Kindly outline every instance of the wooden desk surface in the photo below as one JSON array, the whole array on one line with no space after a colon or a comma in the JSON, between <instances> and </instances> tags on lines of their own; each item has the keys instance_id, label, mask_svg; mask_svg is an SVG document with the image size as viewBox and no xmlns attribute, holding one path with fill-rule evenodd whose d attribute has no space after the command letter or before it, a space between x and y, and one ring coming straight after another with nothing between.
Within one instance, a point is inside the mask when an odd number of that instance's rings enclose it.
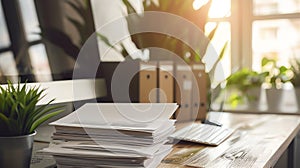
<instances>
[{"instance_id":1,"label":"wooden desk surface","mask_svg":"<svg viewBox=\"0 0 300 168\"><path fill-rule=\"evenodd\" d=\"M237 129L237 131L221 144L215 148L197 144L185 143L180 143L175 145L172 153L167 156L158 168L185 167L184 165L204 167L225 167L229 166L236 167L251 167L255 168L264 167L271 167L275 164L297 134L300 128L300 116L284 115L247 114L227 113L220 113L214 112L209 114L209 119L216 120L224 125L224 126Z\"/></svg>"}]
</instances>

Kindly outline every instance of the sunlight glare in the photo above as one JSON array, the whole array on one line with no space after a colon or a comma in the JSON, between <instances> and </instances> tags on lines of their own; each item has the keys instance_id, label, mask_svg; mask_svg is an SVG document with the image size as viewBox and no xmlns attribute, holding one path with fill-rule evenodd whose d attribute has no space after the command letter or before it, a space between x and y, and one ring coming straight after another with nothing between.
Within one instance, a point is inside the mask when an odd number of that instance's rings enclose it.
<instances>
[{"instance_id":1,"label":"sunlight glare","mask_svg":"<svg viewBox=\"0 0 300 168\"><path fill-rule=\"evenodd\" d=\"M231 1L229 0L212 0L212 2L209 12L209 18L224 18L222 17L230 16L231 5Z\"/></svg>"},{"instance_id":2,"label":"sunlight glare","mask_svg":"<svg viewBox=\"0 0 300 168\"><path fill-rule=\"evenodd\" d=\"M193 5L193 9L195 10L199 10L203 5L207 4L209 0L194 0Z\"/></svg>"}]
</instances>

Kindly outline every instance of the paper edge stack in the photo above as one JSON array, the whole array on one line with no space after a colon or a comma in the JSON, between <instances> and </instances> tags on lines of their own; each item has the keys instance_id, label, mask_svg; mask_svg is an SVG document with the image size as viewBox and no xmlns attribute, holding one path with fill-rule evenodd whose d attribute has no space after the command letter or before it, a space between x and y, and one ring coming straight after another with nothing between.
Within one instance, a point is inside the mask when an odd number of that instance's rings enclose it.
<instances>
[{"instance_id":1,"label":"paper edge stack","mask_svg":"<svg viewBox=\"0 0 300 168\"><path fill-rule=\"evenodd\" d=\"M107 167L111 168L142 167L152 168L157 167L160 163L172 150L172 145L167 144L168 138L175 130L175 120L171 120L170 118L179 106L175 103L87 103L70 114L50 124L54 126L56 131L52 136L52 141L48 148L43 149L42 152L53 155L58 167L66 168L71 167Z\"/></svg>"}]
</instances>

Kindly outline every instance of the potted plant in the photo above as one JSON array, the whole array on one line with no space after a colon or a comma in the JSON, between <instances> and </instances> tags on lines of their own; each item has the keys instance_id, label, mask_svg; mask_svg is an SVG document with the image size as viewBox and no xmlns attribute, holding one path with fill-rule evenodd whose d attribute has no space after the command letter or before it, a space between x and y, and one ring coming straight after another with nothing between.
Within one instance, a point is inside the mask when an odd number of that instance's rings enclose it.
<instances>
[{"instance_id":1,"label":"potted plant","mask_svg":"<svg viewBox=\"0 0 300 168\"><path fill-rule=\"evenodd\" d=\"M291 83L293 84L294 88L297 101L297 106L299 110L300 108L300 61L299 59L293 58L292 60L291 58L290 65L291 63L291 68L290 68L293 73L293 78L292 76Z\"/></svg>"},{"instance_id":2,"label":"potted plant","mask_svg":"<svg viewBox=\"0 0 300 168\"><path fill-rule=\"evenodd\" d=\"M227 77L227 81L226 88L232 91L230 95L229 101L232 106L235 107L239 104L241 104L245 98L248 103L248 109L253 110L260 110L260 104L259 104L261 97L261 87L264 82L266 77L268 76L268 72L264 72L260 73L249 69L248 68L244 68Z\"/></svg>"},{"instance_id":3,"label":"potted plant","mask_svg":"<svg viewBox=\"0 0 300 168\"><path fill-rule=\"evenodd\" d=\"M290 69L285 66L281 66L277 65L277 61L275 59L263 58L262 61L262 68L263 72L268 72L269 74L266 78L267 89L266 90L266 95L268 107L268 110L271 111L275 112L280 110L282 96L283 90L282 88L283 84L290 81L292 77L292 72Z\"/></svg>"},{"instance_id":4,"label":"potted plant","mask_svg":"<svg viewBox=\"0 0 300 168\"><path fill-rule=\"evenodd\" d=\"M44 90L37 87L27 87L26 83L22 86L19 82L17 85L13 85L10 81L7 86L0 86L0 167L7 167L20 168L29 167L31 158L33 142L33 138L36 133L36 129L40 124L62 112L61 106L49 106L54 99L50 101L45 105L37 106L37 104L43 97Z\"/></svg>"}]
</instances>

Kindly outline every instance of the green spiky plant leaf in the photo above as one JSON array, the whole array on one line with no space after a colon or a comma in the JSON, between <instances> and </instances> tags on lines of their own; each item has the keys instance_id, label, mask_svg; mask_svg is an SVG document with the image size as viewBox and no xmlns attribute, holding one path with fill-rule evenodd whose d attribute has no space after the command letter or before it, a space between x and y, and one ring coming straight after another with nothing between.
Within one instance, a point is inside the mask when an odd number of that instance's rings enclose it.
<instances>
[{"instance_id":1,"label":"green spiky plant leaf","mask_svg":"<svg viewBox=\"0 0 300 168\"><path fill-rule=\"evenodd\" d=\"M45 105L37 106L38 102L44 97L45 90L38 87L27 87L26 83L22 86L19 82L17 85L13 85L9 80L7 87L0 86L0 136L15 136L31 134L35 131L37 127L49 119L55 116L63 111L62 106L50 106L50 103L54 101L54 99L50 101Z\"/></svg>"}]
</instances>

